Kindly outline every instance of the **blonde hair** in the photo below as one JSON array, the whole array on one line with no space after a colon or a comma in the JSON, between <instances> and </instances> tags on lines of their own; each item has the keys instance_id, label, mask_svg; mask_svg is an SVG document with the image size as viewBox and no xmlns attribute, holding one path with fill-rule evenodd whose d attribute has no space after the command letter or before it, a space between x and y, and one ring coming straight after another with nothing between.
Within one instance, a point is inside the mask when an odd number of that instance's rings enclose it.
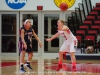
<instances>
[{"instance_id":1,"label":"blonde hair","mask_svg":"<svg viewBox=\"0 0 100 75\"><path fill-rule=\"evenodd\" d=\"M63 20L58 20L62 22L61 23L65 24L65 21Z\"/></svg>"}]
</instances>

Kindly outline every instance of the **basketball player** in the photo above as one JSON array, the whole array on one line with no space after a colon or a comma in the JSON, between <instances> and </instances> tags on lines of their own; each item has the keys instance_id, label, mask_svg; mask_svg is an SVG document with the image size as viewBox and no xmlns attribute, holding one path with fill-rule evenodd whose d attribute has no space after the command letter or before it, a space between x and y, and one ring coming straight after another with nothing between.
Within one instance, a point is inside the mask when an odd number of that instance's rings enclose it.
<instances>
[{"instance_id":1,"label":"basketball player","mask_svg":"<svg viewBox=\"0 0 100 75\"><path fill-rule=\"evenodd\" d=\"M21 29L21 34L20 38L21 36L20 43L20 54L21 52L20 61L20 72L24 72L22 73L26 72L24 68L24 58L26 53L28 53L28 58L26 63L25 64L25 65L28 69L33 70L31 66L30 67L30 62L32 58L33 54L32 46L31 42L32 44L32 34L34 36L39 43L40 49L42 47L42 43L41 42L34 31L31 26L31 22L27 19L28 20L25 20L24 24Z\"/></svg>"},{"instance_id":2,"label":"basketball player","mask_svg":"<svg viewBox=\"0 0 100 75\"><path fill-rule=\"evenodd\" d=\"M72 68L75 72L76 70L76 62L75 53L77 45L77 39L76 38L72 33L68 27L64 25L64 21L62 20L58 20L57 22L58 28L58 32L52 37L45 40L49 42L51 41L60 35L63 36L65 40L61 48L60 47L59 55L59 59L58 66L56 70L59 71L62 67L63 54L66 52L69 52L70 54L72 64Z\"/></svg>"}]
</instances>

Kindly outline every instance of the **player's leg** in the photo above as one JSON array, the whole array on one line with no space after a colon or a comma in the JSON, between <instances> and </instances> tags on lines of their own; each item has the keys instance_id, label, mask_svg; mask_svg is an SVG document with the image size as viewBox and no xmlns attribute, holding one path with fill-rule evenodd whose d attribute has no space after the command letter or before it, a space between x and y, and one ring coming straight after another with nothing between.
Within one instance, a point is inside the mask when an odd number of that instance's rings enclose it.
<instances>
[{"instance_id":1,"label":"player's leg","mask_svg":"<svg viewBox=\"0 0 100 75\"><path fill-rule=\"evenodd\" d=\"M63 57L63 53L65 52L59 51L59 62L57 63L62 64Z\"/></svg>"},{"instance_id":2,"label":"player's leg","mask_svg":"<svg viewBox=\"0 0 100 75\"><path fill-rule=\"evenodd\" d=\"M28 57L27 61L25 65L28 69L33 70L31 66L30 65L31 59L32 61L33 53L28 53Z\"/></svg>"},{"instance_id":3,"label":"player's leg","mask_svg":"<svg viewBox=\"0 0 100 75\"><path fill-rule=\"evenodd\" d=\"M23 51L21 51L20 61L20 65L21 63L24 64L24 58L26 53L23 49Z\"/></svg>"},{"instance_id":4,"label":"player's leg","mask_svg":"<svg viewBox=\"0 0 100 75\"><path fill-rule=\"evenodd\" d=\"M62 68L62 64L63 56L63 52L61 51L59 51L59 56L58 65L56 69L56 71L58 71Z\"/></svg>"},{"instance_id":5,"label":"player's leg","mask_svg":"<svg viewBox=\"0 0 100 75\"><path fill-rule=\"evenodd\" d=\"M76 68L76 61L75 52L70 52L70 55L72 64L72 68L75 72Z\"/></svg>"},{"instance_id":6,"label":"player's leg","mask_svg":"<svg viewBox=\"0 0 100 75\"><path fill-rule=\"evenodd\" d=\"M75 72L76 68L76 59L75 54L77 46L77 41L76 40L74 41L70 44L70 58L71 56L72 67ZM75 41L76 41L76 42L75 43Z\"/></svg>"},{"instance_id":7,"label":"player's leg","mask_svg":"<svg viewBox=\"0 0 100 75\"><path fill-rule=\"evenodd\" d=\"M23 44L21 42L19 46L20 46L19 50L20 48L20 54L21 52L20 57L20 71L22 72L26 72L24 68L24 59L26 52L23 47Z\"/></svg>"},{"instance_id":8,"label":"player's leg","mask_svg":"<svg viewBox=\"0 0 100 75\"><path fill-rule=\"evenodd\" d=\"M27 61L25 65L28 69L33 70L31 66L30 67L30 63L32 59L33 55L33 51L31 46L30 45L29 43L27 46L27 48L26 52L28 53L28 57Z\"/></svg>"},{"instance_id":9,"label":"player's leg","mask_svg":"<svg viewBox=\"0 0 100 75\"><path fill-rule=\"evenodd\" d=\"M64 53L67 52L68 45L67 47L66 43L65 41L60 49L59 54L59 58L58 65L56 70L58 71L62 68L63 56Z\"/></svg>"},{"instance_id":10,"label":"player's leg","mask_svg":"<svg viewBox=\"0 0 100 75\"><path fill-rule=\"evenodd\" d=\"M30 62L31 61L33 56L33 52L29 53L28 52L28 57L27 62Z\"/></svg>"}]
</instances>

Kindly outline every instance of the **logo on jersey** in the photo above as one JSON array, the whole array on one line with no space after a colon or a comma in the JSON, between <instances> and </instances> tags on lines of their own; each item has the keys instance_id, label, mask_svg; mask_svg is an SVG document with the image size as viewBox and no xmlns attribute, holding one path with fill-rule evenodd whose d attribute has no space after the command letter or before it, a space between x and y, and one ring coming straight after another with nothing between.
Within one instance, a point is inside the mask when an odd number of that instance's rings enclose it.
<instances>
[{"instance_id":1,"label":"logo on jersey","mask_svg":"<svg viewBox=\"0 0 100 75\"><path fill-rule=\"evenodd\" d=\"M25 5L27 2L27 0L5 0L7 5L11 8L14 9L20 9L25 6Z\"/></svg>"}]
</instances>

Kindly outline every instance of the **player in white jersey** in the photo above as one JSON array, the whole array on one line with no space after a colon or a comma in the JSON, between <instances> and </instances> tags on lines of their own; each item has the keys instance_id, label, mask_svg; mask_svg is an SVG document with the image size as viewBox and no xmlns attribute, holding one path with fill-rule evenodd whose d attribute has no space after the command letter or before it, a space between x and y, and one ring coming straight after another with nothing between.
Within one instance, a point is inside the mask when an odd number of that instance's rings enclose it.
<instances>
[{"instance_id":1,"label":"player in white jersey","mask_svg":"<svg viewBox=\"0 0 100 75\"><path fill-rule=\"evenodd\" d=\"M59 71L62 67L63 54L66 52L69 52L70 54L71 59L72 63L72 68L75 72L76 70L76 60L75 53L77 46L77 39L76 38L72 33L69 28L65 25L64 26L64 21L62 20L58 20L57 22L58 28L58 32L52 37L45 40L49 42L51 41L60 35L64 37L65 40L61 48L60 47L59 55L59 59L58 66L56 70Z\"/></svg>"}]
</instances>

